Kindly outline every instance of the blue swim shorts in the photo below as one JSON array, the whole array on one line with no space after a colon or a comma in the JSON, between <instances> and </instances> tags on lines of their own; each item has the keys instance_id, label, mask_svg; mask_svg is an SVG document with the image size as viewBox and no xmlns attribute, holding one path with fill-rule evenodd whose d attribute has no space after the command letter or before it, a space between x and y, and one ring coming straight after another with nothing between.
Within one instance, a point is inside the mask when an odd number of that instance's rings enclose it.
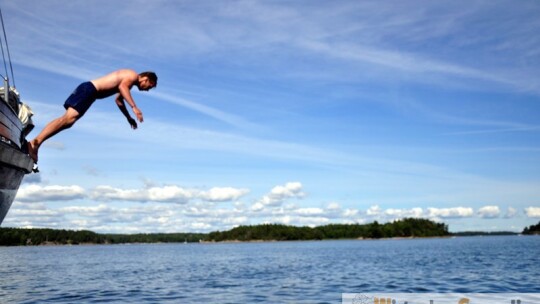
<instances>
[{"instance_id":1,"label":"blue swim shorts","mask_svg":"<svg viewBox=\"0 0 540 304\"><path fill-rule=\"evenodd\" d=\"M77 87L74 91L67 99L64 104L64 108L67 110L70 107L74 109L79 113L80 117L82 117L90 107L97 98L97 90L94 85L90 82L84 82Z\"/></svg>"}]
</instances>

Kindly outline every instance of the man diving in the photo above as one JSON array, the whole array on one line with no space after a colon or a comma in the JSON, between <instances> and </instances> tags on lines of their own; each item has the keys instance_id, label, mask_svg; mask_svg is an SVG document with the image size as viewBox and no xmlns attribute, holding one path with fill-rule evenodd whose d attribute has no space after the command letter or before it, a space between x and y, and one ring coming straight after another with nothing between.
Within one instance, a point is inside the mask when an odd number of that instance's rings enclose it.
<instances>
[{"instance_id":1,"label":"man diving","mask_svg":"<svg viewBox=\"0 0 540 304\"><path fill-rule=\"evenodd\" d=\"M60 132L73 126L73 124L85 114L95 100L109 97L116 94L115 100L120 110L127 119L133 129L137 128L137 121L131 117L125 105L125 101L128 103L139 122L143 123L143 115L140 109L136 105L130 91L134 85L141 91L147 91L157 86L157 75L153 72L144 72L139 74L131 69L121 69L94 80L82 83L75 90L67 99L64 104L66 111L62 116L52 121L46 125L39 135L28 143L28 153L36 164L38 160L38 152L39 148L43 142Z\"/></svg>"}]
</instances>

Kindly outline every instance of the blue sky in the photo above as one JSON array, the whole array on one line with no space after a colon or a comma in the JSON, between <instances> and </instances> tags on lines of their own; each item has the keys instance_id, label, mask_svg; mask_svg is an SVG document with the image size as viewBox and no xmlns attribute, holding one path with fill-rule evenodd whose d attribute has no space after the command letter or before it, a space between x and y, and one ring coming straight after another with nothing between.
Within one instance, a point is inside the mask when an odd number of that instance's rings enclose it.
<instances>
[{"instance_id":1,"label":"blue sky","mask_svg":"<svg viewBox=\"0 0 540 304\"><path fill-rule=\"evenodd\" d=\"M80 82L94 79L115 69L154 70L160 78L156 90L132 93L146 120L133 132L111 98L98 101L74 127L50 139L40 150L40 174L27 176L2 226L88 229L100 232L204 232L227 229L243 224L282 223L296 225L385 222L405 217L423 217L448 223L451 231L478 230L519 230L540 220L540 43L540 2L536 1L348 1L63 1L1 1L15 72L15 82L23 100L34 109L36 128L30 139L50 120L63 114L63 102Z\"/></svg>"}]
</instances>

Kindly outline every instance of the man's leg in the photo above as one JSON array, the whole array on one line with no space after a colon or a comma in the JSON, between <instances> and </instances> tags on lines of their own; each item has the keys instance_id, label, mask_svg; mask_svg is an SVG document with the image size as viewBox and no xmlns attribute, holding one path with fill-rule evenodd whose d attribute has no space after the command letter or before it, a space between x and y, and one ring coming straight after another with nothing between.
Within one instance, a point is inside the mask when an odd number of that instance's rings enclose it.
<instances>
[{"instance_id":1,"label":"man's leg","mask_svg":"<svg viewBox=\"0 0 540 304\"><path fill-rule=\"evenodd\" d=\"M78 111L71 107L69 107L64 114L64 115L52 121L47 125L45 127L37 137L28 143L29 154L33 160L37 163L38 157L38 152L39 148L44 141L62 131L69 128L78 120L80 116Z\"/></svg>"}]
</instances>

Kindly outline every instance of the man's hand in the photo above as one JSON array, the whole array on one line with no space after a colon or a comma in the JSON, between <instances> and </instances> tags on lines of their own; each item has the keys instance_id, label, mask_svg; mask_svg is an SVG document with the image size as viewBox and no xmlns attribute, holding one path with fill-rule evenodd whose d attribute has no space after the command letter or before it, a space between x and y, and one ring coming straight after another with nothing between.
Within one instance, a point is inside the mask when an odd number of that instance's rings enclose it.
<instances>
[{"instance_id":1,"label":"man's hand","mask_svg":"<svg viewBox=\"0 0 540 304\"><path fill-rule=\"evenodd\" d=\"M137 127L137 123L134 118L129 117L128 120L128 121L131 126L131 128L135 130L136 128L137 130L138 125Z\"/></svg>"},{"instance_id":2,"label":"man's hand","mask_svg":"<svg viewBox=\"0 0 540 304\"><path fill-rule=\"evenodd\" d=\"M136 116L138 121L142 123L143 121L143 115L141 111L136 107L133 107L133 111Z\"/></svg>"}]
</instances>

